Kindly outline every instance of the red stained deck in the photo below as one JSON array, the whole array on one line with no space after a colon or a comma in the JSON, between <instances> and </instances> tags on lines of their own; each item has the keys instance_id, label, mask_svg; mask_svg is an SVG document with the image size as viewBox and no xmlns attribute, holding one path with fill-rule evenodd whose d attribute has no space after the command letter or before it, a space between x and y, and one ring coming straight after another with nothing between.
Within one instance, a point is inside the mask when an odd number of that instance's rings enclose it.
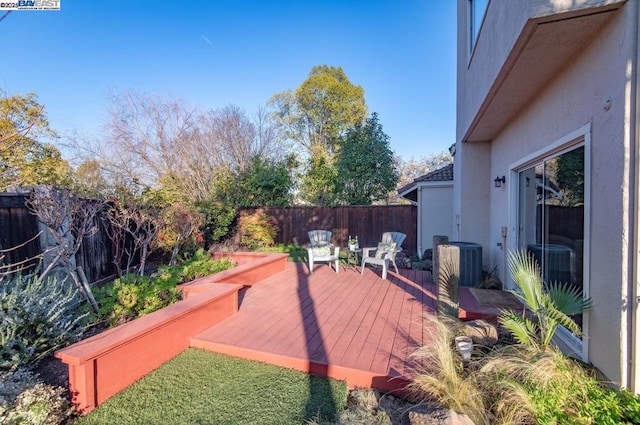
<instances>
[{"instance_id":1,"label":"red stained deck","mask_svg":"<svg viewBox=\"0 0 640 425\"><path fill-rule=\"evenodd\" d=\"M319 265L311 276L306 265L298 263L288 263L285 271L262 281L244 291L238 313L191 339L191 346L239 357L266 362L347 381L350 386L363 386L389 390L404 387L411 372L405 358L417 347L428 342L428 328L423 315L434 312L435 302L430 271L400 270L399 274L390 272L386 281L381 279L379 270L366 269L364 275L355 270L342 268L338 275L326 265Z\"/></svg>"}]
</instances>

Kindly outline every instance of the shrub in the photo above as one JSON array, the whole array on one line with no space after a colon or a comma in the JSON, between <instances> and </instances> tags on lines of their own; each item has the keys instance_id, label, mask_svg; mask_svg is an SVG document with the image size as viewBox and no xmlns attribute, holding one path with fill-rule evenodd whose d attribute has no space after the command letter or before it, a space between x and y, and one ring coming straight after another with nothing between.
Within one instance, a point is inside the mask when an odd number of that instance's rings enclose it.
<instances>
[{"instance_id":1,"label":"shrub","mask_svg":"<svg viewBox=\"0 0 640 425\"><path fill-rule=\"evenodd\" d=\"M199 249L194 255L194 256L183 264L182 273L182 282L187 282L195 279L213 274L233 267L234 265L230 259L226 258L222 258L218 260L213 260L210 254L202 249Z\"/></svg>"},{"instance_id":2,"label":"shrub","mask_svg":"<svg viewBox=\"0 0 640 425\"><path fill-rule=\"evenodd\" d=\"M9 371L0 372L0 424L58 424L63 423L72 415L73 411L66 397L64 389L39 383L37 377L28 368L15 366Z\"/></svg>"},{"instance_id":3,"label":"shrub","mask_svg":"<svg viewBox=\"0 0 640 425\"><path fill-rule=\"evenodd\" d=\"M25 367L14 366L11 370L5 371L0 371L0 423L4 423L3 419L6 417L2 416L8 411L18 395L27 389L36 385L37 381L36 377L30 370Z\"/></svg>"},{"instance_id":4,"label":"shrub","mask_svg":"<svg viewBox=\"0 0 640 425\"><path fill-rule=\"evenodd\" d=\"M453 343L456 333L457 322L441 322L434 316L428 316L432 321L430 343L422 347L413 354L413 358L416 362L416 376L410 387L419 399L426 401L435 400L447 408L466 414L477 425L525 423L532 415L533 408L526 394L507 379L502 379L499 374L485 373L481 370L481 364L475 364L464 367L460 356L455 350Z\"/></svg>"},{"instance_id":5,"label":"shrub","mask_svg":"<svg viewBox=\"0 0 640 425\"><path fill-rule=\"evenodd\" d=\"M466 414L477 424L514 424L531 423L577 425L588 424L606 425L640 423L640 398L624 390L610 389L596 379L594 372L577 361L562 354L557 348L550 346L541 351L539 346L522 344L508 345L484 354L477 351L471 361L464 364L451 343L456 333L457 321L445 324L434 319L432 341L414 354L418 367L412 387L416 394L424 400L435 400L446 407Z\"/></svg>"},{"instance_id":6,"label":"shrub","mask_svg":"<svg viewBox=\"0 0 640 425\"><path fill-rule=\"evenodd\" d=\"M622 409L621 415L622 421L626 422L630 424L640 424L640 398L636 395L625 389L622 389L617 392L618 397L620 401L621 411Z\"/></svg>"},{"instance_id":7,"label":"shrub","mask_svg":"<svg viewBox=\"0 0 640 425\"><path fill-rule=\"evenodd\" d=\"M7 423L43 425L48 424L55 425L63 423L72 415L73 411L68 402L63 388L40 383L23 391L15 400L6 415L7 419Z\"/></svg>"},{"instance_id":8,"label":"shrub","mask_svg":"<svg viewBox=\"0 0 640 425\"><path fill-rule=\"evenodd\" d=\"M239 227L241 239L241 244L252 250L271 246L275 243L275 239L277 235L278 229L273 218L261 211L258 211L252 214L240 216Z\"/></svg>"},{"instance_id":9,"label":"shrub","mask_svg":"<svg viewBox=\"0 0 640 425\"><path fill-rule=\"evenodd\" d=\"M205 245L207 247L215 243L221 242L230 236L233 230L236 219L236 209L227 204L219 203L208 203L200 206L200 211L204 216L204 223L201 229L203 234Z\"/></svg>"},{"instance_id":10,"label":"shrub","mask_svg":"<svg viewBox=\"0 0 640 425\"><path fill-rule=\"evenodd\" d=\"M351 391L347 400L347 407L341 412L339 420L340 425L362 424L379 425L390 425L393 423L389 414L380 407L379 398L378 394L374 390L368 389L360 389Z\"/></svg>"},{"instance_id":11,"label":"shrub","mask_svg":"<svg viewBox=\"0 0 640 425\"><path fill-rule=\"evenodd\" d=\"M218 272L233 267L234 263L230 259L213 260L209 254L200 248L185 264L174 266L161 266L151 277L141 276L134 274L125 275L94 291L97 300L100 306L98 316L106 318L111 326L116 326L165 307L182 299L181 291L175 286L181 283Z\"/></svg>"},{"instance_id":12,"label":"shrub","mask_svg":"<svg viewBox=\"0 0 640 425\"><path fill-rule=\"evenodd\" d=\"M127 274L94 292L100 306L99 313L100 317L106 317L110 326L116 326L165 307L181 300L181 291L175 287L175 283L167 279L153 279L135 274Z\"/></svg>"},{"instance_id":13,"label":"shrub","mask_svg":"<svg viewBox=\"0 0 640 425\"><path fill-rule=\"evenodd\" d=\"M16 276L0 285L0 319L2 323L0 330L0 369L8 370L14 365L31 365L37 363L40 359L54 350L78 339L82 333L87 314L81 314L78 294L76 289L54 278L40 280L35 277L26 278Z\"/></svg>"},{"instance_id":14,"label":"shrub","mask_svg":"<svg viewBox=\"0 0 640 425\"><path fill-rule=\"evenodd\" d=\"M274 245L270 247L260 248L261 251L269 252L288 253L289 255L289 261L298 262L307 262L307 250L305 247L297 245L292 243L288 244L279 243Z\"/></svg>"},{"instance_id":15,"label":"shrub","mask_svg":"<svg viewBox=\"0 0 640 425\"><path fill-rule=\"evenodd\" d=\"M193 209L179 202L174 202L163 209L163 228L159 233L159 239L161 243L161 247L171 254L169 264L175 265L179 254L183 248L190 246L196 246L199 242L203 242L202 236L199 231L204 222L204 215L200 212Z\"/></svg>"},{"instance_id":16,"label":"shrub","mask_svg":"<svg viewBox=\"0 0 640 425\"><path fill-rule=\"evenodd\" d=\"M637 423L640 401L637 397L624 390L620 391L609 388L595 378L593 371L585 369L582 365L560 353L556 348L545 352L522 357L520 363L512 363L512 371L519 371L515 374L508 373L521 381L535 406L538 423L557 423L570 425L589 424L607 425Z\"/></svg>"}]
</instances>

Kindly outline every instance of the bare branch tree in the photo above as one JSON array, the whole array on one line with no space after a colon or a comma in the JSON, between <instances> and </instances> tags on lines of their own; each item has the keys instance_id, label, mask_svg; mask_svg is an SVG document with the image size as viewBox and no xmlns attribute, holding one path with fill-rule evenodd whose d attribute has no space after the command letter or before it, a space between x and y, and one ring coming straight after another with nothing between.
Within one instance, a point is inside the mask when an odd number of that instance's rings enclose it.
<instances>
[{"instance_id":1,"label":"bare branch tree","mask_svg":"<svg viewBox=\"0 0 640 425\"><path fill-rule=\"evenodd\" d=\"M396 166L400 172L400 181L398 182L398 186L402 186L411 182L416 178L428 173L434 171L447 165L453 163L453 158L448 151L444 151L422 156L416 160L413 156L410 159L406 160L399 156L395 157Z\"/></svg>"},{"instance_id":2,"label":"bare branch tree","mask_svg":"<svg viewBox=\"0 0 640 425\"><path fill-rule=\"evenodd\" d=\"M182 142L194 131L198 111L179 100L171 100L130 92L124 92L117 95L112 95L110 101L111 107L110 111L111 118L108 126L108 130L112 144L112 154L116 155L117 161L110 161L110 165L148 186L153 186L164 175L177 173Z\"/></svg>"},{"instance_id":3,"label":"bare branch tree","mask_svg":"<svg viewBox=\"0 0 640 425\"><path fill-rule=\"evenodd\" d=\"M81 280L78 275L75 256L82 244L84 238L93 234L97 231L96 216L104 207L104 200L90 200L77 197L71 189L48 186L37 186L32 191L27 203L27 208L46 226L57 245L58 255L41 275L40 280L44 278L55 266L59 260L63 263L74 283L90 303L95 312L98 308L88 283Z\"/></svg>"},{"instance_id":4,"label":"bare branch tree","mask_svg":"<svg viewBox=\"0 0 640 425\"><path fill-rule=\"evenodd\" d=\"M126 245L127 241L125 229L129 226L128 218L122 211L116 198L114 198L109 204L102 219L104 223L104 227L108 238L111 242L114 251L112 261L116 269L116 273L119 278L123 275L122 260L127 249ZM129 257L127 261L126 269L127 273L131 266L133 258Z\"/></svg>"},{"instance_id":5,"label":"bare branch tree","mask_svg":"<svg viewBox=\"0 0 640 425\"><path fill-rule=\"evenodd\" d=\"M109 222L108 236L116 248L116 253L113 260L121 275L123 271L120 266L123 255L127 255L127 263L125 272L128 274L137 253L140 262L137 274L144 275L147 260L150 255L158 247L157 234L162 226L162 222L159 210L132 198L115 201L107 211L106 218Z\"/></svg>"},{"instance_id":6,"label":"bare branch tree","mask_svg":"<svg viewBox=\"0 0 640 425\"><path fill-rule=\"evenodd\" d=\"M89 143L84 139L76 137L69 143L86 154L84 160L97 159L106 178L110 180L112 185L126 187L136 194L148 188L159 188L168 189L180 199L191 203L204 201L211 198L216 180L216 172L220 170L242 171L253 157L282 157L287 155L276 121L263 107L253 116L249 116L239 107L231 105L204 113L181 100L128 92L119 92L110 97L110 118L107 127L107 141Z\"/></svg>"},{"instance_id":7,"label":"bare branch tree","mask_svg":"<svg viewBox=\"0 0 640 425\"><path fill-rule=\"evenodd\" d=\"M157 235L161 226L160 223L159 212L152 209L137 206L125 212L128 215L131 226L126 229L133 239L133 250L127 254L131 257L135 251L139 251L140 255L140 265L137 273L142 276L145 272L146 262L151 253L157 248Z\"/></svg>"}]
</instances>

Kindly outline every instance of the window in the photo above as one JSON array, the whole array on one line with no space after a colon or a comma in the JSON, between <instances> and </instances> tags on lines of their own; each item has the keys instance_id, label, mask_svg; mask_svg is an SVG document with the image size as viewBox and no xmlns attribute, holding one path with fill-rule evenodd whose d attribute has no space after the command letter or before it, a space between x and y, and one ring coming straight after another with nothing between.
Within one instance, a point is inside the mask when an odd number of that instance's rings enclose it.
<instances>
[{"instance_id":1,"label":"window","mask_svg":"<svg viewBox=\"0 0 640 425\"><path fill-rule=\"evenodd\" d=\"M545 282L561 282L569 284L587 293L584 280L585 234L585 145L580 145L542 159L518 172L518 247L532 253L541 268ZM583 315L572 317L582 328L583 324Z\"/></svg>"},{"instance_id":2,"label":"window","mask_svg":"<svg viewBox=\"0 0 640 425\"><path fill-rule=\"evenodd\" d=\"M469 0L470 21L470 52L472 52L478 37L489 1L490 0Z\"/></svg>"}]
</instances>

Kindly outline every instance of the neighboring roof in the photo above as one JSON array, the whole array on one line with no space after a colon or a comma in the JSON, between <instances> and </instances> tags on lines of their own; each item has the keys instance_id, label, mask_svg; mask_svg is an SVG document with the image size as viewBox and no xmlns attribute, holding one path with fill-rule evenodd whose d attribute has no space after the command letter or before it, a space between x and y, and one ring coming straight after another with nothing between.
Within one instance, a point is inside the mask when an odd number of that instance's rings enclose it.
<instances>
[{"instance_id":1,"label":"neighboring roof","mask_svg":"<svg viewBox=\"0 0 640 425\"><path fill-rule=\"evenodd\" d=\"M449 164L441 168L421 176L415 179L410 183L398 189L398 196L399 196L412 201L417 202L417 190L419 183L428 182L446 182L453 181L454 178L453 173L453 164Z\"/></svg>"}]
</instances>

